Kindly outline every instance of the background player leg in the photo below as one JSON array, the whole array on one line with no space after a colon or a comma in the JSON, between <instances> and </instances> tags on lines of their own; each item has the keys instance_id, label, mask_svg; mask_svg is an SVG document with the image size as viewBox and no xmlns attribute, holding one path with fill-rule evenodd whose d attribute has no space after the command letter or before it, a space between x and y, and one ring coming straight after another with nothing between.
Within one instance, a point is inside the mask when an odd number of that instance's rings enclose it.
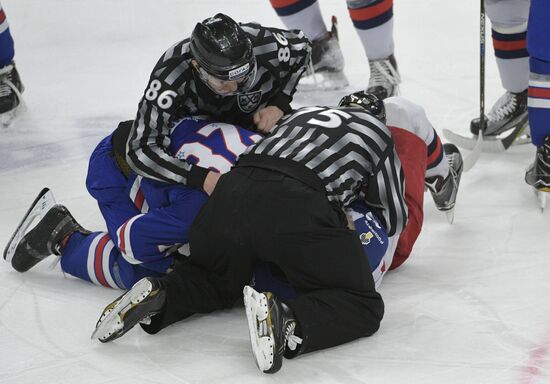
<instances>
[{"instance_id":1,"label":"background player leg","mask_svg":"<svg viewBox=\"0 0 550 384\"><path fill-rule=\"evenodd\" d=\"M529 16L528 50L530 54L530 68L529 89L528 110L531 129L532 142L537 148L535 161L530 166L525 176L526 182L534 187L539 199L540 208L544 210L547 196L550 191L550 42L548 38L550 34L550 27L548 23L547 16L550 11L550 4L542 0L532 0Z\"/></svg>"},{"instance_id":2,"label":"background player leg","mask_svg":"<svg viewBox=\"0 0 550 384\"><path fill-rule=\"evenodd\" d=\"M369 61L370 77L367 92L373 93L380 99L384 99L398 94L399 90L398 86L401 80L394 54L393 27L393 0L347 0L347 4L350 16L363 45L367 57Z\"/></svg>"},{"instance_id":3,"label":"background player leg","mask_svg":"<svg viewBox=\"0 0 550 384\"><path fill-rule=\"evenodd\" d=\"M338 40L337 22L335 17L332 18L331 29L327 31L317 0L300 0L296 1L280 0L269 0L282 21L288 29L300 29L312 43L311 64L307 75L301 79L299 85L300 89L306 91L318 89L338 89L347 86L348 82L343 72L344 66L344 60Z\"/></svg>"},{"instance_id":4,"label":"background player leg","mask_svg":"<svg viewBox=\"0 0 550 384\"><path fill-rule=\"evenodd\" d=\"M493 44L500 77L503 86L506 91L493 106L487 116L487 123L485 128L484 137L496 136L512 129L519 125L524 127L527 123L527 105L528 67L528 55L526 47L527 21L529 6L529 0L485 0L487 15L491 21ZM476 136L479 130L479 118L471 120L471 132Z\"/></svg>"}]
</instances>

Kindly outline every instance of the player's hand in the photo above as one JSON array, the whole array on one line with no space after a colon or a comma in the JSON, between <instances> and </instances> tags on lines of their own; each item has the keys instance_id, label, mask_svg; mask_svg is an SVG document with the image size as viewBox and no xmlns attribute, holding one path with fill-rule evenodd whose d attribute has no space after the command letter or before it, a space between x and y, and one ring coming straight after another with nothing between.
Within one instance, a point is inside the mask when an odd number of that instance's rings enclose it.
<instances>
[{"instance_id":1,"label":"player's hand","mask_svg":"<svg viewBox=\"0 0 550 384\"><path fill-rule=\"evenodd\" d=\"M204 182L203 186L203 190L210 196L213 192L221 175L221 174L216 172L210 171L207 175Z\"/></svg>"},{"instance_id":2,"label":"player's hand","mask_svg":"<svg viewBox=\"0 0 550 384\"><path fill-rule=\"evenodd\" d=\"M273 128L277 122L284 114L282 110L275 106L269 106L256 112L253 118L254 122L257 127L258 131L264 134L268 134Z\"/></svg>"}]
</instances>

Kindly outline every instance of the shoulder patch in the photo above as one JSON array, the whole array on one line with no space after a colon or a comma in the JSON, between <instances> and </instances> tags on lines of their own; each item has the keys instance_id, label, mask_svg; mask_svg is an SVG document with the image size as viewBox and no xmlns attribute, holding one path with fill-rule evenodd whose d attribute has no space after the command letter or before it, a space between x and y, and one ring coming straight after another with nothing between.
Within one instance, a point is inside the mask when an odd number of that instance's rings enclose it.
<instances>
[{"instance_id":1,"label":"shoulder patch","mask_svg":"<svg viewBox=\"0 0 550 384\"><path fill-rule=\"evenodd\" d=\"M257 91L243 94L237 96L238 105L241 110L246 113L250 113L256 110L259 106L262 94L261 90Z\"/></svg>"}]
</instances>

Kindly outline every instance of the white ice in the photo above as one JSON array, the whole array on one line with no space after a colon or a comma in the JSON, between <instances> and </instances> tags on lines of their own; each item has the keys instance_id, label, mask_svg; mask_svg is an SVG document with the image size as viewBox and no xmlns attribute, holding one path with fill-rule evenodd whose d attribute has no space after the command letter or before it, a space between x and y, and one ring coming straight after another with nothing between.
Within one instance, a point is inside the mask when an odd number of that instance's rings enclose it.
<instances>
[{"instance_id":1,"label":"white ice","mask_svg":"<svg viewBox=\"0 0 550 384\"><path fill-rule=\"evenodd\" d=\"M16 273L7 262L0 266L0 383L236 383L259 382L302 383L461 383L529 384L550 382L550 212L541 213L533 194L523 181L524 170L534 157L534 147L525 144L500 155L483 154L475 169L464 175L453 225L449 225L426 196L425 227L408 263L386 277L381 289L387 311L378 334L338 347L285 361L282 370L274 376L262 375L254 366L243 308L190 319L151 336L136 328L116 342L105 345L88 339L102 308L121 292L92 285L48 268L49 260L25 274ZM29 108L10 128L0 130L0 248L4 246L16 225L39 190L47 185L86 228L104 228L97 206L84 189L87 158L97 142L124 119L132 119L151 70L161 53L175 41L188 36L197 21L222 10L242 21L254 20L267 25L282 26L267 0L116 0L2 0L16 43L16 62L26 87L25 96ZM478 114L478 1L401 0L394 2L396 53L403 79L402 94L424 106L436 129L448 128L466 135L470 119ZM336 13L340 20L341 39L351 91L365 87L369 76L365 56L348 16L344 0L320 0L325 19ZM502 92L488 34L487 105L491 105ZM335 103L345 91L296 96L296 105Z\"/></svg>"}]
</instances>

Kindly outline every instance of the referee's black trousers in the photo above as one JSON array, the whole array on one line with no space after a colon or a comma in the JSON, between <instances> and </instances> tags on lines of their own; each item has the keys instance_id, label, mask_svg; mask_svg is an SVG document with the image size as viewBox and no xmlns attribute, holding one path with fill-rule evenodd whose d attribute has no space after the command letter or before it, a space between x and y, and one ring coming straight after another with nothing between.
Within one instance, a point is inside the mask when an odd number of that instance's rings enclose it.
<instances>
[{"instance_id":1,"label":"referee's black trousers","mask_svg":"<svg viewBox=\"0 0 550 384\"><path fill-rule=\"evenodd\" d=\"M237 167L221 178L214 192L197 217L190 231L190 257L188 262L177 266L175 271L161 279L167 290L167 303L165 313L152 319L151 325L142 327L148 332L154 333L170 324L196 313L207 313L215 310L232 307L241 296L243 287L250 282L254 263L259 260L276 264L284 273L289 282L299 293L297 299L285 301L294 312L299 324L303 341L300 352L308 352L341 344L376 332L383 316L384 305L381 297L375 290L370 268L357 235L346 227L346 216L337 208L331 205L324 194L295 179L275 171L253 167Z\"/></svg>"}]
</instances>

